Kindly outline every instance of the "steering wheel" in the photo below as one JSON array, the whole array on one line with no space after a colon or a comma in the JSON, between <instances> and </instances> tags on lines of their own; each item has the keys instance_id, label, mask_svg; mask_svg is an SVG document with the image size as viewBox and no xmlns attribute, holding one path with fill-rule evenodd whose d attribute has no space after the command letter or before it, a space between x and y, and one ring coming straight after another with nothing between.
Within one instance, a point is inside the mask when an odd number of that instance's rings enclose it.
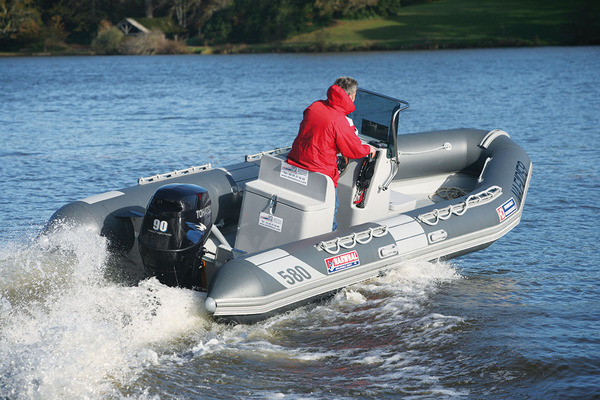
<instances>
[{"instance_id":1,"label":"steering wheel","mask_svg":"<svg viewBox=\"0 0 600 400\"><path fill-rule=\"evenodd\" d=\"M346 170L348 165L348 159L342 155L338 153L337 158L337 165L339 173L340 178Z\"/></svg>"}]
</instances>

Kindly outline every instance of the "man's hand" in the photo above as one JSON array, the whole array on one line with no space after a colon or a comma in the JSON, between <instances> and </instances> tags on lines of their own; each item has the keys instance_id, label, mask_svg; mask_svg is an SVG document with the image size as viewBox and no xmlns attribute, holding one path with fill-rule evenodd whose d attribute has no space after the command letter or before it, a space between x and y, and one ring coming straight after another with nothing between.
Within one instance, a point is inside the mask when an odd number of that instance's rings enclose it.
<instances>
[{"instance_id":1,"label":"man's hand","mask_svg":"<svg viewBox=\"0 0 600 400\"><path fill-rule=\"evenodd\" d=\"M377 153L377 149L371 145L369 145L371 149L370 154L371 157L375 157L376 153Z\"/></svg>"}]
</instances>

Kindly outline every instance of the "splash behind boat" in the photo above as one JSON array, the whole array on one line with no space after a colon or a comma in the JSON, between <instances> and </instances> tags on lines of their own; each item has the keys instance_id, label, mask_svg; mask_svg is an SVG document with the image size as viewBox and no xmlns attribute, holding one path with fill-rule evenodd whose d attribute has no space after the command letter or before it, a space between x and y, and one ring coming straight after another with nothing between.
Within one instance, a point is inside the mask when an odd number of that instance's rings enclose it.
<instances>
[{"instance_id":1,"label":"splash behind boat","mask_svg":"<svg viewBox=\"0 0 600 400\"><path fill-rule=\"evenodd\" d=\"M253 322L322 298L344 287L378 275L407 259L435 260L452 258L485 248L514 228L520 221L531 174L531 162L526 153L502 130L458 129L397 135L399 112L408 107L406 102L360 89L355 100L356 111L350 115L362 140L378 148L376 157L350 161L342 170L337 189L339 204L337 216L338 229L331 233L336 191L330 177L291 166L285 162L289 146L247 156L243 162L216 169L209 164L140 179L137 185L87 198L65 205L52 216L49 226L53 227L64 221L91 226L108 238L111 250L121 253L165 284L207 290L205 309L216 318L240 322Z\"/></svg>"}]
</instances>

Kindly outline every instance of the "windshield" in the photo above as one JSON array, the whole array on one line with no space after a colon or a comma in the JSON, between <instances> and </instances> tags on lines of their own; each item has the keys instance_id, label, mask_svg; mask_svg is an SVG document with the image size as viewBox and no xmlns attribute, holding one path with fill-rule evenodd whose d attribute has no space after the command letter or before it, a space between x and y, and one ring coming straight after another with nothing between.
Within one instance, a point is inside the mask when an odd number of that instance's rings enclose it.
<instances>
[{"instance_id":1,"label":"windshield","mask_svg":"<svg viewBox=\"0 0 600 400\"><path fill-rule=\"evenodd\" d=\"M349 115L358 130L359 135L364 141L369 142L374 141L387 143L389 149L395 147L395 142L398 122L397 113L409 107L407 102L382 95L363 89L358 89L355 101L355 111Z\"/></svg>"}]
</instances>

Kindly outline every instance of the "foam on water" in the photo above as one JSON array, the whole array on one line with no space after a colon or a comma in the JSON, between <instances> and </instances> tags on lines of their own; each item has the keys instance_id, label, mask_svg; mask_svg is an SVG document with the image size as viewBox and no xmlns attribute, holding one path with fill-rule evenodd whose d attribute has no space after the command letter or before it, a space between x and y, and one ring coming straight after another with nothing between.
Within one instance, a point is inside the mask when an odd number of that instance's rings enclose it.
<instances>
[{"instance_id":1,"label":"foam on water","mask_svg":"<svg viewBox=\"0 0 600 400\"><path fill-rule=\"evenodd\" d=\"M43 235L24 244L11 243L0 250L0 364L1 392L13 399L159 397L143 377L157 369L167 376L196 363L218 371L221 361L242 360L269 368L279 365L285 368L295 364L325 366L333 362L356 367L369 387L377 387L392 379L410 379L420 382L435 382L435 374L421 368L423 361L417 346L424 340L443 343L454 328L464 323L460 318L427 312L427 303L440 286L461 277L448 263L406 262L389 271L385 275L342 290L331 300L277 316L258 324L233 326L211 322L203 307L204 294L188 290L166 287L153 278L144 280L133 286L112 280L107 272L110 259L105 239L84 228L70 228ZM376 338L379 332L387 331L391 325L397 327L399 334L393 338ZM356 378L343 372L334 377L342 385ZM267 390L256 392L277 399L282 393Z\"/></svg>"},{"instance_id":2,"label":"foam on water","mask_svg":"<svg viewBox=\"0 0 600 400\"><path fill-rule=\"evenodd\" d=\"M348 395L339 395L335 398L351 398L359 392L356 387L358 381L366 397L371 390L374 396L394 387L392 382L413 382L410 386L422 388L422 395L433 394L450 397L465 395L466 390L450 391L438 382L444 372L437 367L440 362L428 351L423 351L423 346L451 346L455 338L453 331L466 325L462 318L429 311L430 300L445 285L462 278L451 264L407 261L382 276L347 288L328 301L300 308L257 324L232 326L213 325L208 336L193 347L193 355L185 362L202 370L198 378L212 382L208 393L203 393L204 398L219 398L214 392L223 382L220 373L223 364L229 364L228 372L238 365L241 372L251 364L254 378L249 383L255 392L246 398L284 398L288 399L319 398L326 395L328 387L346 388ZM294 394L295 390L306 391L306 382L295 376L299 371L316 371L307 378L318 382L310 396ZM287 387L285 392L262 388L272 386L272 379L282 383L298 381L299 388ZM239 386L243 386L246 375L242 372L236 378ZM190 397L198 394L190 388Z\"/></svg>"},{"instance_id":3,"label":"foam on water","mask_svg":"<svg viewBox=\"0 0 600 400\"><path fill-rule=\"evenodd\" d=\"M12 244L1 250L0 263L0 392L12 399L85 398L102 398L108 395L119 397L122 389L132 382L146 366L158 364L162 353L178 346L176 341L201 328L207 323L202 307L203 295L192 291L166 287L154 279L142 281L138 286L130 287L111 282L104 275L108 254L105 240L83 228L59 231L22 246Z\"/></svg>"}]
</instances>

